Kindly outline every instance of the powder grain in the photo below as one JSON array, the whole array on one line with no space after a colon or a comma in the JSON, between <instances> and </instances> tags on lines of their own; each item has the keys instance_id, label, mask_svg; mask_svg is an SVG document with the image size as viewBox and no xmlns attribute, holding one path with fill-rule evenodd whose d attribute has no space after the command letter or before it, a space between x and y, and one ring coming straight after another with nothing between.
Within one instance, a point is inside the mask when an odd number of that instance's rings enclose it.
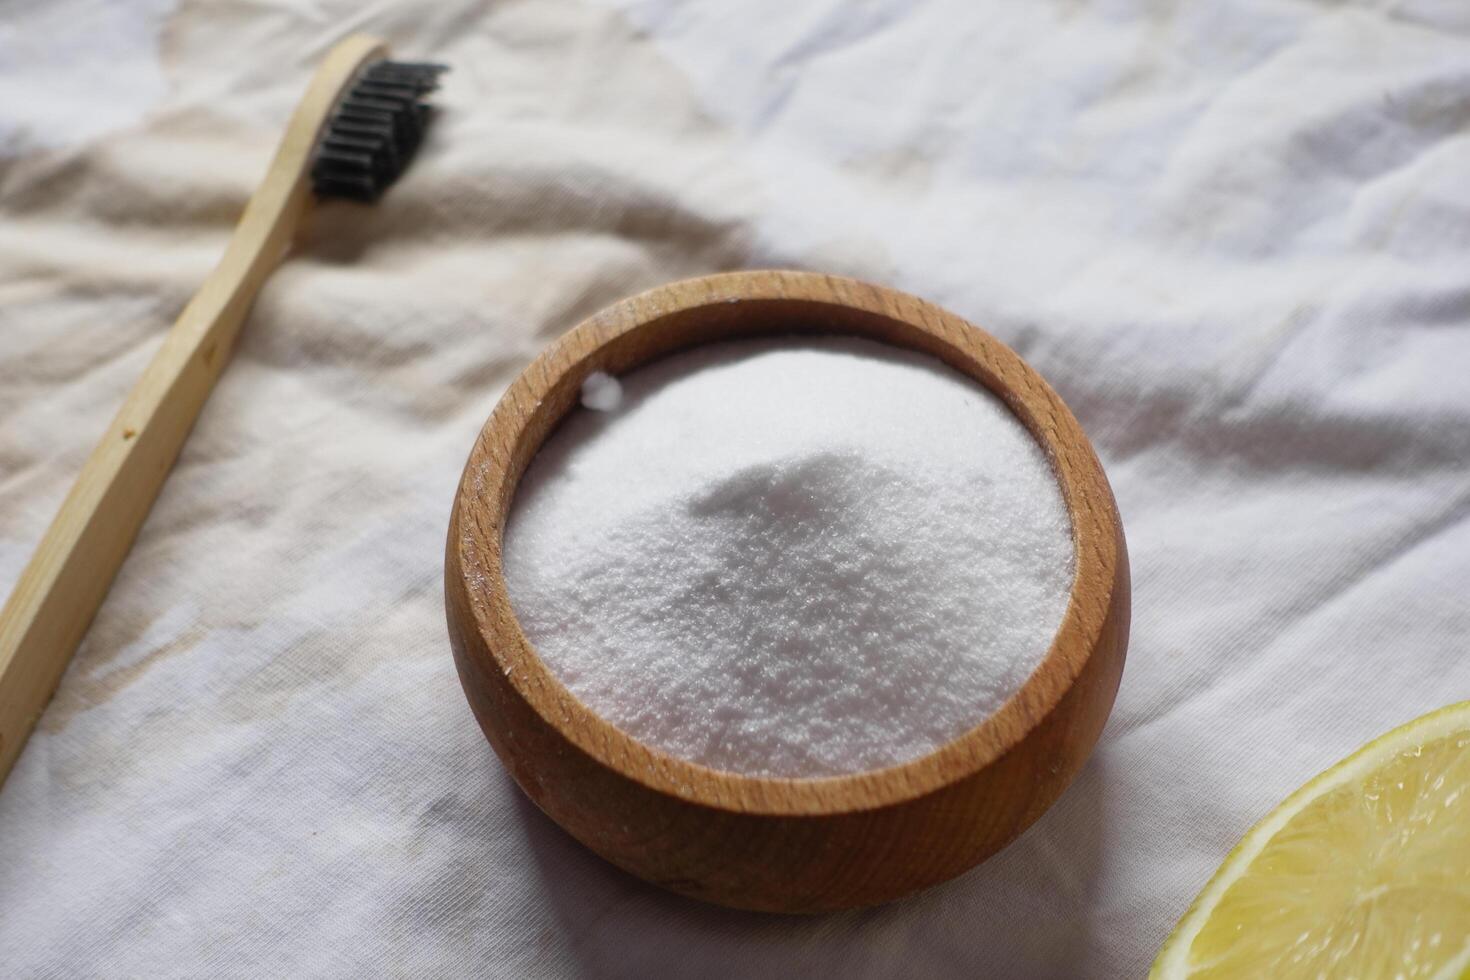
<instances>
[{"instance_id":1,"label":"powder grain","mask_svg":"<svg viewBox=\"0 0 1470 980\"><path fill-rule=\"evenodd\" d=\"M711 345L653 363L616 381L601 375L584 392L583 407L574 412L532 462L516 495L504 542L504 567L513 607L529 639L554 673L592 710L640 740L683 759L749 775L815 777L880 768L919 757L979 723L1019 689L1048 649L1066 607L1074 560L1068 516L1047 459L1019 421L987 390L929 357L858 339L785 339Z\"/></svg>"}]
</instances>

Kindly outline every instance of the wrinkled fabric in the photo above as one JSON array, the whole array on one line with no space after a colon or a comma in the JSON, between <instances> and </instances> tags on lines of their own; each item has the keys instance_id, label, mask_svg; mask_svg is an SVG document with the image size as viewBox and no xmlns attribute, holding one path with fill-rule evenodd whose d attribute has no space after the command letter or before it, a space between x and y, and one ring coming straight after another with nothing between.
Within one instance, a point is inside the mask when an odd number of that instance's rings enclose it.
<instances>
[{"instance_id":1,"label":"wrinkled fabric","mask_svg":"<svg viewBox=\"0 0 1470 980\"><path fill-rule=\"evenodd\" d=\"M494 4L53 0L0 10L0 589L12 585L87 453L225 242L313 68L333 41L358 29L390 36L399 55L449 62L439 119L413 167L376 207L325 204L259 298L234 355L77 657L0 795L0 971L9 976L1137 977L1229 847L1291 789L1385 729L1470 694L1470 8L1458 1L1033 4L513 0ZM1010 848L963 878L882 908L803 920L735 913L677 898L616 871L565 836L520 795L492 754L461 696L444 631L441 560L450 500L471 442L506 384L546 343L607 302L668 280L730 268L804 267L876 280L926 297L989 329L1021 352L1067 400L1096 444L1123 513L1133 568L1133 640L1115 710L1092 760L1065 796Z\"/></svg>"}]
</instances>

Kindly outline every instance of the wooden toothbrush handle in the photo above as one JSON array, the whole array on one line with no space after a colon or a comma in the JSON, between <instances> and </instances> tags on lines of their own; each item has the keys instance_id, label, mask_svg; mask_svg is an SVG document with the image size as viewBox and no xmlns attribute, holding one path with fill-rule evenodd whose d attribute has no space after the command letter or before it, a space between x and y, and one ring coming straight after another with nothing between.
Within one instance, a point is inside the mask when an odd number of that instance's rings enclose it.
<instances>
[{"instance_id":1,"label":"wooden toothbrush handle","mask_svg":"<svg viewBox=\"0 0 1470 980\"><path fill-rule=\"evenodd\" d=\"M240 327L263 282L285 254L311 196L309 171L317 138L340 95L364 63L385 56L385 46L377 39L355 35L334 47L317 72L289 124L266 177L248 203L221 260L175 322L158 351L86 463L0 613L0 783L5 779L100 605L228 357Z\"/></svg>"}]
</instances>

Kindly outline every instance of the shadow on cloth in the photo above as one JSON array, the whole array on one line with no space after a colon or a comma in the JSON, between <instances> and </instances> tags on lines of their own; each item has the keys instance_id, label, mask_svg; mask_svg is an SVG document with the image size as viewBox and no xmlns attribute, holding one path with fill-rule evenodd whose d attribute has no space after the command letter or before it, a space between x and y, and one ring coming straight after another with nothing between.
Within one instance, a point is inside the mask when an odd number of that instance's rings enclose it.
<instances>
[{"instance_id":1,"label":"shadow on cloth","mask_svg":"<svg viewBox=\"0 0 1470 980\"><path fill-rule=\"evenodd\" d=\"M1076 976L1094 948L1094 933L1103 927L1091 915L1107 859L1109 809L1106 746L1100 746L1081 774L1052 809L1010 847L960 878L883 907L819 916L793 917L730 910L687 899L647 884L605 862L561 830L515 787L518 814L544 890L564 929L563 938L586 977L650 977L839 976L845 979L903 976L1002 976L1021 979Z\"/></svg>"}]
</instances>

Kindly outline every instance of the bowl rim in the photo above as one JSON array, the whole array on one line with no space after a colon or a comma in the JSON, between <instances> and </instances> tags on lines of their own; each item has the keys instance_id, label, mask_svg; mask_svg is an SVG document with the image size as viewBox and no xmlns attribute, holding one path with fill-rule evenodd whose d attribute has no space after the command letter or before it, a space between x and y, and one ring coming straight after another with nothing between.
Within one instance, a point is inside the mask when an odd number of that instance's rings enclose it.
<instances>
[{"instance_id":1,"label":"bowl rim","mask_svg":"<svg viewBox=\"0 0 1470 980\"><path fill-rule=\"evenodd\" d=\"M778 816L820 816L860 812L908 803L974 776L1021 743L1063 699L1100 645L1117 586L1122 546L1121 522L1101 464L1076 419L1053 389L1016 352L988 333L938 306L897 290L853 279L802 271L756 270L711 275L669 283L619 301L582 321L547 347L507 388L478 435L455 493L448 545L451 573L460 577L480 640L470 655L490 660L477 666L500 674L541 719L598 764L654 791L720 810ZM572 693L539 657L514 616L501 566L500 544L511 501L527 464L574 405L583 378L600 369L616 374L701 344L790 331L742 327L743 317L773 303L875 317L905 335L901 341L850 328L816 331L861 336L934 355L998 395L1040 444L1056 476L1072 526L1074 572L1067 608L1045 655L1018 691L978 725L920 757L886 768L818 778L758 776L707 768L641 742L596 713ZM642 352L636 344L674 316L716 313L728 322L709 336ZM624 363L610 363L621 344Z\"/></svg>"}]
</instances>

